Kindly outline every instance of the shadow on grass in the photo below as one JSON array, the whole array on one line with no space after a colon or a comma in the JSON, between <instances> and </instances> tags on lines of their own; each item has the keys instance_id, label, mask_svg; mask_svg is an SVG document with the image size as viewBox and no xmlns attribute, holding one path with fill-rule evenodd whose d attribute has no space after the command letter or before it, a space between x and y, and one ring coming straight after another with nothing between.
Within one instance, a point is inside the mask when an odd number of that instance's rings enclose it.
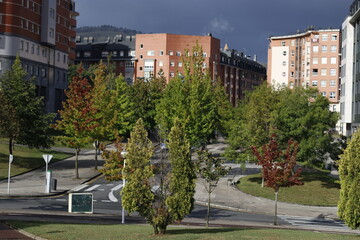
<instances>
[{"instance_id":1,"label":"shadow on grass","mask_svg":"<svg viewBox=\"0 0 360 240\"><path fill-rule=\"evenodd\" d=\"M329 189L340 189L340 185L337 179L327 175L321 172L302 172L300 176L300 180L304 183L314 182L315 181L319 181L321 185L322 186ZM247 180L252 183L261 184L262 178L258 175L255 176L251 177L250 176Z\"/></svg>"},{"instance_id":2,"label":"shadow on grass","mask_svg":"<svg viewBox=\"0 0 360 240\"><path fill-rule=\"evenodd\" d=\"M246 230L245 228L213 228L209 227L211 228L199 228L193 229L189 228L183 229L170 229L166 231L166 235L173 235L192 234L201 234L218 233L222 233L233 232L237 231Z\"/></svg>"}]
</instances>

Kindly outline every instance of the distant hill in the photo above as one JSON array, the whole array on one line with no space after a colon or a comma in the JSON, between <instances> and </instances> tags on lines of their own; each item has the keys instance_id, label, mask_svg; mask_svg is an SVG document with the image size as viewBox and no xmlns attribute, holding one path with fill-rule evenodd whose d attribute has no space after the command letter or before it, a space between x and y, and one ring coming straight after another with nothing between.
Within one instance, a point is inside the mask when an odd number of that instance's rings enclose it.
<instances>
[{"instance_id":1,"label":"distant hill","mask_svg":"<svg viewBox=\"0 0 360 240\"><path fill-rule=\"evenodd\" d=\"M84 37L85 36L89 37L89 36L93 37L98 41L105 41L108 37L112 37L116 35L125 35L123 36L131 35L135 35L138 33L143 33L141 32L136 30L119 27L112 26L108 25L104 25L100 26L88 26L78 27L77 30L77 35Z\"/></svg>"}]
</instances>

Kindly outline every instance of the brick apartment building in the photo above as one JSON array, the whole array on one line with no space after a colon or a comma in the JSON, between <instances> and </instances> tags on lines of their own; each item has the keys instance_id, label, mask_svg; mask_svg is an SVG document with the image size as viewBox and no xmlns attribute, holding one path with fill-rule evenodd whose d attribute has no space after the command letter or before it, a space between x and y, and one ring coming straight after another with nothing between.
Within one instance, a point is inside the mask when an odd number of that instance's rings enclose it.
<instances>
[{"instance_id":1,"label":"brick apartment building","mask_svg":"<svg viewBox=\"0 0 360 240\"><path fill-rule=\"evenodd\" d=\"M211 36L211 34L204 36L181 35L162 33L160 34L136 34L136 36L121 36L121 41L114 37L108 37L106 41L102 40L98 41L92 37L78 38L76 50L76 63L82 62L85 67L87 67L102 60L107 62L107 57L112 54L110 61L115 64L118 74L122 73L129 82L130 78L133 82L136 78L149 78L157 74L161 69L168 82L178 74L183 74L183 57L186 49L191 52L194 46L198 44L202 47L204 60L203 68L208 68L213 79L220 79L225 87L230 96L231 101L235 106L238 99L242 98L244 90L250 90L259 85L266 79L266 69L260 64L233 50L226 49L220 50L220 40Z\"/></svg>"},{"instance_id":2,"label":"brick apartment building","mask_svg":"<svg viewBox=\"0 0 360 240\"><path fill-rule=\"evenodd\" d=\"M46 110L49 112L55 112L61 108L61 102L64 97L64 91L67 87L67 77L68 63L75 58L76 17L78 14L75 10L75 5L74 1L66 0L2 0L0 3L0 75L11 68L16 55L20 56L23 67L28 73L30 77L35 77L36 81L38 94L44 97Z\"/></svg>"},{"instance_id":3,"label":"brick apartment building","mask_svg":"<svg viewBox=\"0 0 360 240\"><path fill-rule=\"evenodd\" d=\"M328 98L330 102L330 107L332 111L339 111L339 101L340 97L339 90L339 85L340 39L340 29L333 29L313 30L311 29L305 32L284 36L269 37L268 60L267 80L269 84L292 87L296 86L313 87L317 87L320 93Z\"/></svg>"}]
</instances>

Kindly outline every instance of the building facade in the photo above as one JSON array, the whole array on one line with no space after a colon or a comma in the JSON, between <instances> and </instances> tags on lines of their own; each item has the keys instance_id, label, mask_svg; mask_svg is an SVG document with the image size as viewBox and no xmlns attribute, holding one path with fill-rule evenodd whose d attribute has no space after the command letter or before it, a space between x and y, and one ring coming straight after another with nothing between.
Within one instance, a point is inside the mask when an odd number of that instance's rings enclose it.
<instances>
[{"instance_id":1,"label":"building facade","mask_svg":"<svg viewBox=\"0 0 360 240\"><path fill-rule=\"evenodd\" d=\"M98 64L101 59L106 65L108 61L115 66L115 71L116 75L123 75L128 82L132 82L134 78L135 71L135 35L125 36L119 34L112 37L108 37L105 39L97 39L91 36L77 36L76 39L75 64L82 63L84 68L87 69L94 64Z\"/></svg>"},{"instance_id":2,"label":"building facade","mask_svg":"<svg viewBox=\"0 0 360 240\"><path fill-rule=\"evenodd\" d=\"M45 107L47 112L55 112L61 108L61 103L64 98L64 91L67 87L67 72L69 62L73 60L75 56L76 18L78 14L75 10L75 5L74 1L66 0L2 0L0 3L0 75L11 67L17 55L20 57L23 67L28 73L28 77L35 77L36 81L38 94L44 97Z\"/></svg>"},{"instance_id":3,"label":"building facade","mask_svg":"<svg viewBox=\"0 0 360 240\"><path fill-rule=\"evenodd\" d=\"M256 87L262 84L266 79L266 68L262 65L257 62L256 59L252 60L247 56L244 55L244 53L229 49L226 47L221 51L220 68L219 73L219 77L222 81L233 105L236 106L239 99L243 99L246 91L251 91Z\"/></svg>"},{"instance_id":4,"label":"building facade","mask_svg":"<svg viewBox=\"0 0 360 240\"><path fill-rule=\"evenodd\" d=\"M333 111L339 111L339 101L340 97L339 92L340 80L339 82L340 42L340 30L336 29L326 29L322 30L309 30L305 32L292 35L271 37L269 38L267 79L268 83L277 86L287 86L291 88L295 86L312 87L316 87L322 95L327 97L330 102L330 109Z\"/></svg>"},{"instance_id":5,"label":"building facade","mask_svg":"<svg viewBox=\"0 0 360 240\"><path fill-rule=\"evenodd\" d=\"M345 19L342 25L342 31L341 54L342 58L341 63L341 86L340 109L340 132L346 136L351 136L352 133L356 132L360 124L360 42L360 0L355 0L350 7L349 15Z\"/></svg>"}]
</instances>

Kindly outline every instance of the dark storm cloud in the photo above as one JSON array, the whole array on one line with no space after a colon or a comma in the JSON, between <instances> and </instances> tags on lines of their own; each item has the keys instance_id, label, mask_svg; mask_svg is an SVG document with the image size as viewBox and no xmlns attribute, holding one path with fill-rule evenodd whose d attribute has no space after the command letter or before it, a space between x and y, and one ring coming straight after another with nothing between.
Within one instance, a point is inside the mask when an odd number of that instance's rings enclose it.
<instances>
[{"instance_id":1,"label":"dark storm cloud","mask_svg":"<svg viewBox=\"0 0 360 240\"><path fill-rule=\"evenodd\" d=\"M266 61L268 40L269 35L281 35L294 33L298 30L303 30L311 25L322 28L340 28L342 22L349 11L349 7L353 0L221 0L145 0L76 0L77 10L80 14L78 18L78 26L96 26L105 24L134 29L147 33L169 33L195 35L202 35L212 31L214 37L221 39L221 45L228 43L229 47L245 51L250 55L258 54L260 61Z\"/></svg>"}]
</instances>

